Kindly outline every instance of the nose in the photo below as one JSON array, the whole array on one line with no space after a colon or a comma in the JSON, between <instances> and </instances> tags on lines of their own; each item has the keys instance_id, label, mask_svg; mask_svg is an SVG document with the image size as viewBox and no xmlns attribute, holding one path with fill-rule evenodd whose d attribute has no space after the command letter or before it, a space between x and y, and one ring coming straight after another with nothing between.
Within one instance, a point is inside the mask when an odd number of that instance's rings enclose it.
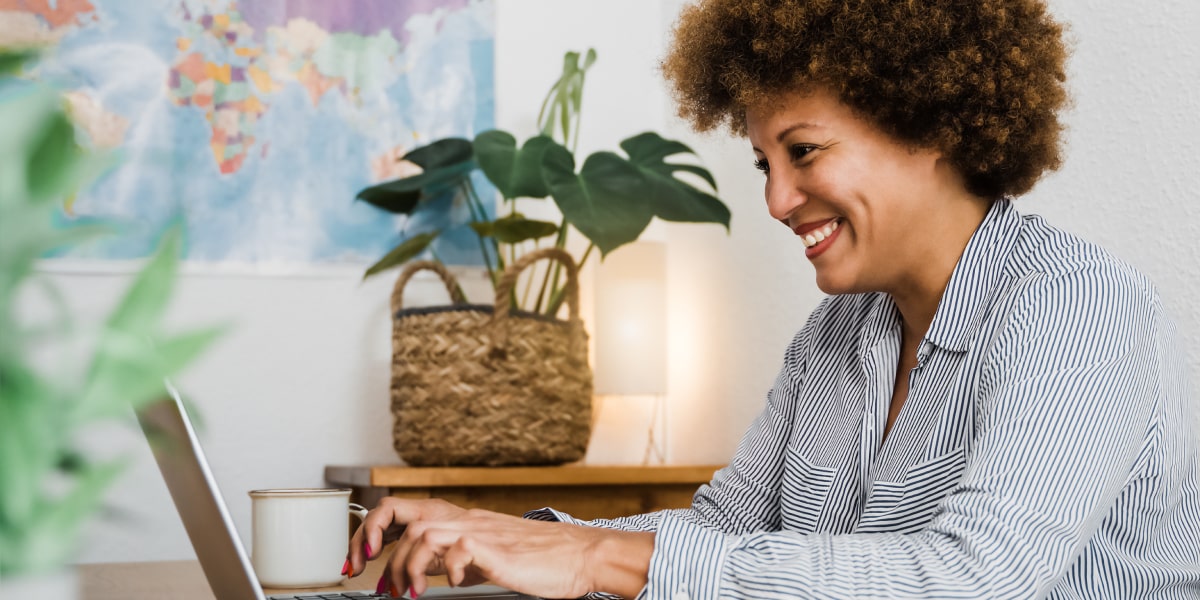
<instances>
[{"instance_id":1,"label":"nose","mask_svg":"<svg viewBox=\"0 0 1200 600\"><path fill-rule=\"evenodd\" d=\"M772 171L765 186L765 194L768 211L771 217L786 224L790 215L807 202L807 196L801 188L800 183L795 177L785 172L779 173L785 169L777 169Z\"/></svg>"}]
</instances>

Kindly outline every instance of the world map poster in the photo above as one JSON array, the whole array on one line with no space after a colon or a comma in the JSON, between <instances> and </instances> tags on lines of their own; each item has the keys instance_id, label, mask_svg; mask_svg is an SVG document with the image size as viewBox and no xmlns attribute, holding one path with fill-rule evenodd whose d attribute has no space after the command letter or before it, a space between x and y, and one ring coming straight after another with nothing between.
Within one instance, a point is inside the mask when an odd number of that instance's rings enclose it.
<instances>
[{"instance_id":1,"label":"world map poster","mask_svg":"<svg viewBox=\"0 0 1200 600\"><path fill-rule=\"evenodd\" d=\"M70 109L96 150L113 149L118 164L62 206L61 223L97 220L119 224L121 234L59 254L62 258L131 259L150 255L162 230L171 222L184 222L187 261L253 265L371 264L415 229L447 228L434 251L448 264L481 264L474 234L460 224L461 199L446 199L452 205L406 217L386 213L353 198L362 187L399 176L396 159L415 147L449 136L470 137L493 126L493 3L481 0L0 0L0 31L39 37L53 48L31 67L34 76L64 89Z\"/></svg>"}]
</instances>

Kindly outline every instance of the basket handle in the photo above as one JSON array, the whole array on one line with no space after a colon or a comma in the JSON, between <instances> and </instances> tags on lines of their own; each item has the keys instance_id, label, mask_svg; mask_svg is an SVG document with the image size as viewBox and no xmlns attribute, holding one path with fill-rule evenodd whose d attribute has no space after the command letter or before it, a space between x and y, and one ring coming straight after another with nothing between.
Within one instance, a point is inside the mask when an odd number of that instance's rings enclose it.
<instances>
[{"instance_id":1,"label":"basket handle","mask_svg":"<svg viewBox=\"0 0 1200 600\"><path fill-rule=\"evenodd\" d=\"M491 322L493 327L490 357L501 358L507 355L507 345L508 327L495 327L506 320L510 312L509 295L516 282L520 272L537 260L548 258L559 262L567 271L567 278L565 291L569 312L569 337L573 345L581 342L582 328L579 324L579 294L577 276L577 268L570 254L560 248L552 247L533 251L523 256L507 268L497 285L493 317Z\"/></svg>"},{"instance_id":2,"label":"basket handle","mask_svg":"<svg viewBox=\"0 0 1200 600\"><path fill-rule=\"evenodd\" d=\"M545 258L557 261L565 268L567 277L565 291L569 311L568 320L572 322L579 320L579 303L578 268L569 253L557 247L551 247L534 251L524 255L508 267L497 284L496 289L494 316L495 321L506 319L510 311L509 296L521 272L536 261Z\"/></svg>"},{"instance_id":3,"label":"basket handle","mask_svg":"<svg viewBox=\"0 0 1200 600\"><path fill-rule=\"evenodd\" d=\"M426 260L409 263L400 274L395 284L391 298L391 307L393 316L403 308L403 292L410 279L418 272L424 270L434 271L440 278L445 286L453 304L466 304L466 299L462 295L456 279L440 262Z\"/></svg>"}]
</instances>

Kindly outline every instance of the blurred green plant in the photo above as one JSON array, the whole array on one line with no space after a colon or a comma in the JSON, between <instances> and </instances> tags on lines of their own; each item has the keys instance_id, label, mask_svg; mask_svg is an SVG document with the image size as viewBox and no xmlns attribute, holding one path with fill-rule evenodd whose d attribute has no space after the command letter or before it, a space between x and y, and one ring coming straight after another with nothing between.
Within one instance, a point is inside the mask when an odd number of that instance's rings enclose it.
<instances>
[{"instance_id":1,"label":"blurred green plant","mask_svg":"<svg viewBox=\"0 0 1200 600\"><path fill-rule=\"evenodd\" d=\"M210 328L167 336L160 325L175 278L182 234L177 226L164 235L157 252L140 271L106 322L92 325L90 334L76 322L60 292L36 271L36 260L49 251L112 232L110 226L60 226L53 221L64 200L113 162L111 158L85 151L76 141L76 128L67 115L61 95L50 87L18 77L23 66L36 58L36 51L0 49L0 579L49 572L69 563L78 551L82 527L102 507L103 495L123 467L121 459L95 460L78 448L81 433L100 422L126 419L135 408L163 397L163 378L179 372L219 335L218 329ZM29 324L20 307L49 306L53 317L45 324ZM84 364L34 359L39 356L73 356L77 347L85 348Z\"/></svg>"},{"instance_id":2,"label":"blurred green plant","mask_svg":"<svg viewBox=\"0 0 1200 600\"><path fill-rule=\"evenodd\" d=\"M400 158L418 173L361 189L356 198L392 213L410 215L451 194L461 198L470 209L470 226L478 236L483 259L494 287L507 264L515 261L519 254L537 249L543 241L553 237L553 245L565 249L570 229L577 231L589 242L577 263L584 265L595 248L603 255L638 239L653 218L678 222L715 223L730 227L730 210L715 196L717 183L709 171L698 165L666 161L670 157L695 153L688 146L647 131L619 142L624 155L603 150L589 155L577 172L575 154L579 141L583 89L587 72L597 59L594 49L583 55L569 51L564 57L562 74L545 96L538 117L539 134L527 139L519 148L515 136L502 130L487 130L473 139L445 138L415 149ZM512 297L514 307L555 316L564 298L559 266L548 267L540 282L530 279L522 298ZM441 231L406 232L403 241L368 269L364 278L405 263L428 251ZM470 176L479 169L504 197L506 215L491 220ZM559 223L530 219L517 210L517 199L541 200L551 197L562 217ZM680 173L690 174L696 184L675 176ZM529 292L536 285L540 290L532 300Z\"/></svg>"}]
</instances>

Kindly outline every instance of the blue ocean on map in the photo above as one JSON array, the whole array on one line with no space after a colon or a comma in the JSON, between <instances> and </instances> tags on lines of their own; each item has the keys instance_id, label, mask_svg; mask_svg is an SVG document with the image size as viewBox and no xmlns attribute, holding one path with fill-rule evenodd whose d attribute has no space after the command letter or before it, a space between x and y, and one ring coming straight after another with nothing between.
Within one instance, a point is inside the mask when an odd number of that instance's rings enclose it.
<instances>
[{"instance_id":1,"label":"blue ocean on map","mask_svg":"<svg viewBox=\"0 0 1200 600\"><path fill-rule=\"evenodd\" d=\"M24 9L57 39L57 49L38 65L37 76L66 89L74 115L88 128L97 151L114 153L117 165L63 206L62 223L96 220L119 223L121 233L58 256L85 259L132 259L150 255L164 227L181 220L186 230L186 260L205 263L259 265L368 265L409 235L434 228L446 229L433 250L447 264L482 265L477 239L465 225L468 211L463 198L446 198L437 209L406 217L389 214L353 198L362 187L407 174L398 160L408 150L448 136L470 137L493 126L493 7L490 1L470 0L246 0L239 2L224 0L77 0ZM475 182L484 199L495 194L478 173Z\"/></svg>"}]
</instances>

